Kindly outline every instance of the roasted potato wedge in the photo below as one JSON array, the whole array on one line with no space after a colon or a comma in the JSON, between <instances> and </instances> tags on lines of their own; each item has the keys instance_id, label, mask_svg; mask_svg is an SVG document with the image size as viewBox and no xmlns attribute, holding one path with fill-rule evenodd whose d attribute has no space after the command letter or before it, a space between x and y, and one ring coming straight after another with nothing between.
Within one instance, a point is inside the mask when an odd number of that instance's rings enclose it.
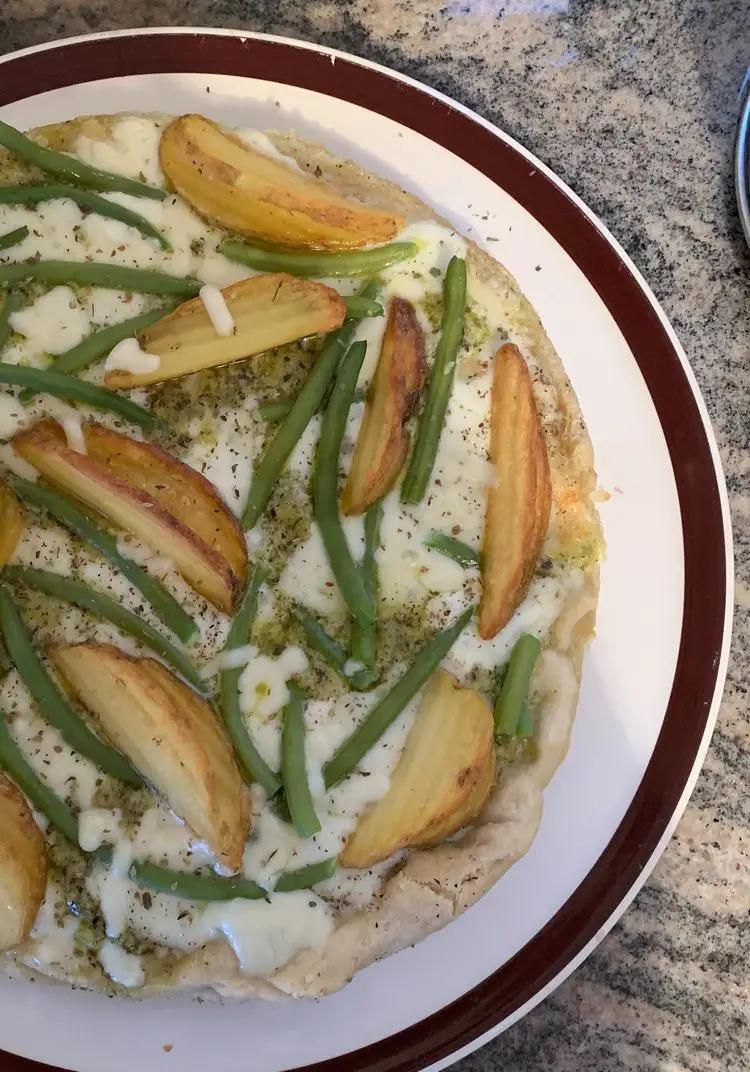
<instances>
[{"instance_id":1,"label":"roasted potato wedge","mask_svg":"<svg viewBox=\"0 0 750 1072\"><path fill-rule=\"evenodd\" d=\"M200 839L206 841L223 865L235 872L239 869L251 822L249 791L242 779L228 738L209 705L155 660L132 658L110 644L54 645L48 653L70 691L89 709L110 741L126 756Z\"/></svg>"},{"instance_id":2,"label":"roasted potato wedge","mask_svg":"<svg viewBox=\"0 0 750 1072\"><path fill-rule=\"evenodd\" d=\"M435 844L469 823L480 813L492 787L495 773L495 756L492 712L486 701L472 689L464 688L447 672L438 670L427 686L402 756L394 772L386 795L363 813L340 858L342 866L353 868L368 867L404 847L420 847Z\"/></svg>"},{"instance_id":3,"label":"roasted potato wedge","mask_svg":"<svg viewBox=\"0 0 750 1072\"><path fill-rule=\"evenodd\" d=\"M6 565L12 558L24 528L24 513L16 496L9 487L0 480L0 568Z\"/></svg>"},{"instance_id":4,"label":"roasted potato wedge","mask_svg":"<svg viewBox=\"0 0 750 1072\"><path fill-rule=\"evenodd\" d=\"M46 860L43 836L36 824L25 798L18 788L0 772L0 951L9 949L19 944L28 936L44 898L46 883Z\"/></svg>"},{"instance_id":5,"label":"roasted potato wedge","mask_svg":"<svg viewBox=\"0 0 750 1072\"><path fill-rule=\"evenodd\" d=\"M279 246L316 249L343 249L381 243L393 238L403 226L403 219L392 213L377 210L339 196L323 182L303 175L284 164L249 147L237 136L202 116L193 114L177 118L163 131L160 146L160 160L163 171L179 194L203 217L228 229Z\"/></svg>"},{"instance_id":6,"label":"roasted potato wedge","mask_svg":"<svg viewBox=\"0 0 750 1072\"><path fill-rule=\"evenodd\" d=\"M370 388L349 475L343 491L342 506L346 514L361 514L386 493L394 485L408 454L410 435L405 425L418 403L426 377L426 368L424 335L411 302L394 297L389 304L387 321L377 366Z\"/></svg>"},{"instance_id":7,"label":"roasted potato wedge","mask_svg":"<svg viewBox=\"0 0 750 1072\"><path fill-rule=\"evenodd\" d=\"M177 569L200 594L228 614L236 607L244 592L248 569L247 550L241 527L212 484L203 476L159 448L90 422L84 426L86 455L69 449L63 430L55 421L45 420L18 434L12 441L15 451L39 470L47 480L86 503L117 526L140 537L157 550L172 558Z\"/></svg>"},{"instance_id":8,"label":"roasted potato wedge","mask_svg":"<svg viewBox=\"0 0 750 1072\"><path fill-rule=\"evenodd\" d=\"M515 345L506 343L499 349L494 360L491 415L490 460L494 470L494 478L488 493L483 540L482 591L479 614L479 633L484 640L493 637L503 628L523 599L537 562L549 522L551 498L551 488L547 455L530 377L525 360Z\"/></svg>"},{"instance_id":9,"label":"roasted potato wedge","mask_svg":"<svg viewBox=\"0 0 750 1072\"><path fill-rule=\"evenodd\" d=\"M308 336L331 331L342 325L346 315L346 306L338 291L312 280L302 279L283 273L271 273L246 279L225 288L222 293L235 323L234 333L225 336L217 334L200 297L189 300L139 334L138 340L142 350L160 357L160 365L152 372L138 374L122 370L110 370L104 378L108 386L126 389L176 378L204 369L226 364Z\"/></svg>"}]
</instances>

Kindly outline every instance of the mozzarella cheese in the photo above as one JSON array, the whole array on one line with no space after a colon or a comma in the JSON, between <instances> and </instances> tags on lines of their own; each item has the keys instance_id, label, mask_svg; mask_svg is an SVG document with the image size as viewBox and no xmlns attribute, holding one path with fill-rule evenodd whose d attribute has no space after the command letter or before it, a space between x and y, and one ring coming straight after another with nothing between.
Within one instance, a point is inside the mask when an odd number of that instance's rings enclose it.
<instances>
[{"instance_id":1,"label":"mozzarella cheese","mask_svg":"<svg viewBox=\"0 0 750 1072\"><path fill-rule=\"evenodd\" d=\"M57 907L64 894L56 882L49 882L44 899L30 936L34 941L31 965L44 969L65 966L72 957L76 933L78 929L78 919L69 915L60 916Z\"/></svg>"},{"instance_id":2,"label":"mozzarella cheese","mask_svg":"<svg viewBox=\"0 0 750 1072\"><path fill-rule=\"evenodd\" d=\"M43 294L30 305L12 314L10 318L10 325L14 332L21 334L26 340L25 348L15 349L15 356L41 359L44 354L57 355L81 342L89 330L89 318L73 290L67 286L57 286Z\"/></svg>"},{"instance_id":3,"label":"mozzarella cheese","mask_svg":"<svg viewBox=\"0 0 750 1072\"><path fill-rule=\"evenodd\" d=\"M142 957L125 952L122 947L111 941L105 941L99 951L99 960L107 975L115 982L127 988L133 988L142 986L145 980L145 974L142 962Z\"/></svg>"},{"instance_id":4,"label":"mozzarella cheese","mask_svg":"<svg viewBox=\"0 0 750 1072\"><path fill-rule=\"evenodd\" d=\"M302 170L293 158L280 152L266 134L260 131L251 129L245 129L236 131L237 136L250 147L263 155L273 159L302 174Z\"/></svg>"},{"instance_id":5,"label":"mozzarella cheese","mask_svg":"<svg viewBox=\"0 0 750 1072\"><path fill-rule=\"evenodd\" d=\"M304 672L308 666L307 656L301 648L294 646L289 646L276 658L258 654L256 649L239 680L240 706L244 713L264 720L274 715L285 706L289 698L287 683L293 677Z\"/></svg>"},{"instance_id":6,"label":"mozzarella cheese","mask_svg":"<svg viewBox=\"0 0 750 1072\"><path fill-rule=\"evenodd\" d=\"M104 364L104 373L121 370L136 374L151 373L160 367L160 356L142 350L136 338L126 338L116 344L107 357Z\"/></svg>"},{"instance_id":7,"label":"mozzarella cheese","mask_svg":"<svg viewBox=\"0 0 750 1072\"><path fill-rule=\"evenodd\" d=\"M71 449L83 454L87 453L83 431L81 414L73 407L54 397L50 396L46 401L45 407L48 414L58 420L63 429L66 438L67 446Z\"/></svg>"},{"instance_id":8,"label":"mozzarella cheese","mask_svg":"<svg viewBox=\"0 0 750 1072\"><path fill-rule=\"evenodd\" d=\"M231 336L235 330L235 322L220 289L212 284L206 284L199 290L199 296L214 329L219 336Z\"/></svg>"}]
</instances>

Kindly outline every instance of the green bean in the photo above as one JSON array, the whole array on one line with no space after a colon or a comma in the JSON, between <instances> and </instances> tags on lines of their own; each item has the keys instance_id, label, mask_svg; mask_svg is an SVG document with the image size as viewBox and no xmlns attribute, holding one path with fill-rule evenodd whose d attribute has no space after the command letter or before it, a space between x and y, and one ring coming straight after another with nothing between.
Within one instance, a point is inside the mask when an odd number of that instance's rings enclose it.
<instances>
[{"instance_id":1,"label":"green bean","mask_svg":"<svg viewBox=\"0 0 750 1072\"><path fill-rule=\"evenodd\" d=\"M522 705L518 721L517 732L517 736L521 739L529 739L534 737L535 729L533 719L527 703L525 701Z\"/></svg>"},{"instance_id":2,"label":"green bean","mask_svg":"<svg viewBox=\"0 0 750 1072\"><path fill-rule=\"evenodd\" d=\"M338 643L325 629L312 614L299 605L295 605L292 610L293 615L301 626L310 645L322 658L329 665L343 678L346 679L344 667L347 661L347 656L344 650Z\"/></svg>"},{"instance_id":3,"label":"green bean","mask_svg":"<svg viewBox=\"0 0 750 1072\"><path fill-rule=\"evenodd\" d=\"M353 616L364 627L371 625L375 618L374 602L367 588L361 570L353 558L340 519L338 497L338 477L340 448L353 395L366 350L366 342L357 342L352 345L340 364L330 399L323 416L315 457L312 482L313 511L331 569L341 591L342 596Z\"/></svg>"},{"instance_id":4,"label":"green bean","mask_svg":"<svg viewBox=\"0 0 750 1072\"><path fill-rule=\"evenodd\" d=\"M419 247L413 242L397 242L367 250L332 252L278 251L259 248L238 240L228 239L220 244L219 251L229 258L262 272L287 272L296 276L325 278L340 277L371 276L396 263L415 256Z\"/></svg>"},{"instance_id":5,"label":"green bean","mask_svg":"<svg viewBox=\"0 0 750 1072\"><path fill-rule=\"evenodd\" d=\"M260 518L289 457L320 405L333 378L338 364L356 329L356 323L348 320L341 328L329 335L304 385L294 401L289 413L266 448L259 464L254 473L249 495L242 517L242 523L245 529L252 529ZM376 288L374 283L366 286L360 296L368 298L374 295Z\"/></svg>"},{"instance_id":6,"label":"green bean","mask_svg":"<svg viewBox=\"0 0 750 1072\"><path fill-rule=\"evenodd\" d=\"M401 501L408 503L418 503L423 498L429 482L437 453L441 434L452 389L458 354L463 332L466 306L466 262L454 256L448 265L443 286L443 304L440 339L436 351L424 406L420 415L414 448L401 488Z\"/></svg>"},{"instance_id":7,"label":"green bean","mask_svg":"<svg viewBox=\"0 0 750 1072\"><path fill-rule=\"evenodd\" d=\"M180 277L152 270L129 267L103 262L51 260L26 261L0 264L0 286L28 280L33 280L54 285L78 284L134 292L189 298L197 296L202 285L198 280L187 277Z\"/></svg>"},{"instance_id":8,"label":"green bean","mask_svg":"<svg viewBox=\"0 0 750 1072\"><path fill-rule=\"evenodd\" d=\"M270 423L284 419L290 412L295 401L294 397L279 397L279 398L258 403L258 410L262 419ZM365 389L360 388L355 393L353 401L358 402L364 401L367 393Z\"/></svg>"},{"instance_id":9,"label":"green bean","mask_svg":"<svg viewBox=\"0 0 750 1072\"><path fill-rule=\"evenodd\" d=\"M337 857L330 857L302 868L281 874L275 884L273 892L284 893L308 889L332 877L336 870L337 864Z\"/></svg>"},{"instance_id":10,"label":"green bean","mask_svg":"<svg viewBox=\"0 0 750 1072\"><path fill-rule=\"evenodd\" d=\"M343 298L347 311L346 320L360 320L365 318L382 316L384 311L382 305L378 302L360 297L357 295Z\"/></svg>"},{"instance_id":11,"label":"green bean","mask_svg":"<svg viewBox=\"0 0 750 1072\"><path fill-rule=\"evenodd\" d=\"M514 736L518 729L521 712L527 696L532 673L541 650L541 645L538 639L530 634L522 634L514 645L506 671L494 705L495 737Z\"/></svg>"},{"instance_id":12,"label":"green bean","mask_svg":"<svg viewBox=\"0 0 750 1072\"><path fill-rule=\"evenodd\" d=\"M24 225L4 234L0 238L0 251L9 248L25 240L29 234L29 229Z\"/></svg>"},{"instance_id":13,"label":"green bean","mask_svg":"<svg viewBox=\"0 0 750 1072\"><path fill-rule=\"evenodd\" d=\"M260 900L268 897L267 891L251 880L240 877L225 878L214 874L199 875L178 871L148 862L138 862L131 865L128 873L131 880L141 887L193 901L206 901L217 902L237 899Z\"/></svg>"},{"instance_id":14,"label":"green bean","mask_svg":"<svg viewBox=\"0 0 750 1072\"><path fill-rule=\"evenodd\" d=\"M481 559L480 553L476 551L466 543L452 536L432 530L423 542L426 547L436 551L454 561L465 569L479 568Z\"/></svg>"},{"instance_id":15,"label":"green bean","mask_svg":"<svg viewBox=\"0 0 750 1072\"><path fill-rule=\"evenodd\" d=\"M243 769L250 780L258 782L270 798L282 787L279 777L268 765L257 750L251 738L240 709L239 698L239 684L242 668L233 668L220 672L220 706L222 717ZM230 651L247 643L257 611L258 594L266 575L264 567L256 562L244 599L230 628L224 651Z\"/></svg>"},{"instance_id":16,"label":"green bean","mask_svg":"<svg viewBox=\"0 0 750 1072\"><path fill-rule=\"evenodd\" d=\"M348 660L346 652L318 621L318 620L303 607L297 605L292 608L292 613L302 628L310 647L353 689L357 691L367 691L376 683L378 675L374 671L366 669L347 674L346 667Z\"/></svg>"},{"instance_id":17,"label":"green bean","mask_svg":"<svg viewBox=\"0 0 750 1072\"><path fill-rule=\"evenodd\" d=\"M119 204L90 191L78 189L76 187L54 184L0 187L0 204L36 204L49 200L68 199L100 216L117 220L135 229L145 236L155 239L162 249L169 252L172 248L168 241L155 226L142 216Z\"/></svg>"},{"instance_id":18,"label":"green bean","mask_svg":"<svg viewBox=\"0 0 750 1072\"><path fill-rule=\"evenodd\" d=\"M411 666L387 694L377 703L354 733L342 743L323 769L324 779L327 789L335 785L352 772L366 754L379 740L437 668L469 621L474 610L470 607L449 627L429 640L419 653Z\"/></svg>"},{"instance_id":19,"label":"green bean","mask_svg":"<svg viewBox=\"0 0 750 1072\"><path fill-rule=\"evenodd\" d=\"M0 625L8 652L21 679L31 695L45 720L57 728L70 747L92 761L104 772L130 785L142 787L144 781L122 754L106 744L92 732L59 691L34 649L23 621L6 589L0 587Z\"/></svg>"},{"instance_id":20,"label":"green bean","mask_svg":"<svg viewBox=\"0 0 750 1072\"><path fill-rule=\"evenodd\" d=\"M80 402L95 408L117 413L132 423L144 428L152 428L162 423L158 418L144 408L112 391L58 372L0 362L0 383L29 388L35 393L49 394L72 401Z\"/></svg>"},{"instance_id":21,"label":"green bean","mask_svg":"<svg viewBox=\"0 0 750 1072\"><path fill-rule=\"evenodd\" d=\"M3 572L4 579L43 592L52 597L84 608L98 617L110 622L163 657L173 667L195 688L201 691L206 691L206 684L185 653L173 644L140 616L127 610L118 602L81 581L44 570L8 565Z\"/></svg>"},{"instance_id":22,"label":"green bean","mask_svg":"<svg viewBox=\"0 0 750 1072\"><path fill-rule=\"evenodd\" d=\"M5 716L0 712L0 765L29 799L36 810L45 816L56 829L76 845L78 844L78 822L70 808L50 789L41 781L26 759L11 734Z\"/></svg>"},{"instance_id":23,"label":"green bean","mask_svg":"<svg viewBox=\"0 0 750 1072\"><path fill-rule=\"evenodd\" d=\"M292 398L279 398L279 399L267 401L259 403L258 408L259 413L263 420L270 422L275 422L283 419L287 417L291 410L295 400Z\"/></svg>"},{"instance_id":24,"label":"green bean","mask_svg":"<svg viewBox=\"0 0 750 1072\"><path fill-rule=\"evenodd\" d=\"M122 340L133 336L143 329L163 318L175 306L169 305L128 319L122 322L98 330L70 349L57 356L46 370L61 373L73 373L87 368L92 364L109 353L114 346ZM20 395L20 400L26 405L36 393L30 389L24 389Z\"/></svg>"},{"instance_id":25,"label":"green bean","mask_svg":"<svg viewBox=\"0 0 750 1072\"><path fill-rule=\"evenodd\" d=\"M375 555L379 545L380 531L383 508L381 499L370 507L365 516L365 548L361 568L365 586L374 608L377 609L377 567ZM363 626L355 619L352 630L351 653L353 659L361 662L367 670L372 671L375 665L376 626L374 622Z\"/></svg>"},{"instance_id":26,"label":"green bean","mask_svg":"<svg viewBox=\"0 0 750 1072\"><path fill-rule=\"evenodd\" d=\"M12 329L10 323L10 316L21 308L22 302L21 296L16 292L10 291L5 294L2 306L0 309L0 350L6 345L12 333Z\"/></svg>"},{"instance_id":27,"label":"green bean","mask_svg":"<svg viewBox=\"0 0 750 1072\"><path fill-rule=\"evenodd\" d=\"M291 681L288 686L289 696L283 715L281 772L285 795L293 826L300 837L307 838L320 831L321 825L314 807L307 774L305 750L304 697L302 691Z\"/></svg>"},{"instance_id":28,"label":"green bean","mask_svg":"<svg viewBox=\"0 0 750 1072\"><path fill-rule=\"evenodd\" d=\"M0 145L16 156L35 166L44 172L58 176L63 176L75 184L101 191L117 191L162 201L167 195L165 191L151 186L145 183L95 168L70 155L41 146L18 130L6 123L0 121Z\"/></svg>"},{"instance_id":29,"label":"green bean","mask_svg":"<svg viewBox=\"0 0 750 1072\"><path fill-rule=\"evenodd\" d=\"M119 552L115 538L103 531L68 499L50 487L9 474L6 479L21 499L35 507L44 509L86 543L98 551L106 561L119 570L144 597L164 624L184 643L192 642L198 635L198 626L168 591L135 562Z\"/></svg>"}]
</instances>

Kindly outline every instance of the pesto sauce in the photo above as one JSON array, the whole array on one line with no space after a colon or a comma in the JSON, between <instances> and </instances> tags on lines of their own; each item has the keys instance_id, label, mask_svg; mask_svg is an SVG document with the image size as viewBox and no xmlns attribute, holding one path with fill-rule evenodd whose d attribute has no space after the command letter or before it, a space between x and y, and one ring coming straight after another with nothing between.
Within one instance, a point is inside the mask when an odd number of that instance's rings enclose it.
<instances>
[{"instance_id":1,"label":"pesto sauce","mask_svg":"<svg viewBox=\"0 0 750 1072\"><path fill-rule=\"evenodd\" d=\"M296 546L308 539L312 517L312 504L303 480L295 474L287 471L282 474L272 494L262 520L263 541L262 546L262 560L269 572L269 581L272 585L279 579L289 556Z\"/></svg>"},{"instance_id":2,"label":"pesto sauce","mask_svg":"<svg viewBox=\"0 0 750 1072\"><path fill-rule=\"evenodd\" d=\"M482 312L478 303L473 299L468 297L464 321L464 327L459 355L459 360L469 356L484 346L490 340L491 332L487 315ZM419 304L433 332L438 333L440 329L443 304L441 293L426 294L421 300Z\"/></svg>"}]
</instances>

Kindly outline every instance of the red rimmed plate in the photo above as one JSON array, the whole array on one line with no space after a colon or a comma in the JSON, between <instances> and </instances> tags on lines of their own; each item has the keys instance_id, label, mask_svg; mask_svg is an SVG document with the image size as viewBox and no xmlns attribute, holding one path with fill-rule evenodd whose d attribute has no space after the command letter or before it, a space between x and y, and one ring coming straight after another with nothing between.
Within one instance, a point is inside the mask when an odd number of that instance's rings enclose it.
<instances>
[{"instance_id":1,"label":"red rimmed plate","mask_svg":"<svg viewBox=\"0 0 750 1072\"><path fill-rule=\"evenodd\" d=\"M163 1069L230 1071L251 1064L258 1072L312 1066L330 1071L415 1069L443 1065L512 1023L553 989L599 941L638 891L670 836L697 776L714 721L726 665L731 607L731 535L718 453L693 376L666 317L622 250L582 203L548 169L500 131L450 100L396 73L339 53L286 40L219 31L156 30L93 36L20 52L0 62L0 117L23 128L88 113L123 111L202 111L230 124L295 129L411 189L507 265L541 316L580 397L593 440L601 484L612 496L601 508L607 542L597 636L586 659L580 709L569 755L545 795L545 817L531 852L480 903L438 935L363 972L343 992L321 1002L199 1006L185 998L119 1003L58 987L0 981L0 1045L12 1053L87 1072ZM30 1068L26 1060L5 1056L4 1068Z\"/></svg>"}]
</instances>

